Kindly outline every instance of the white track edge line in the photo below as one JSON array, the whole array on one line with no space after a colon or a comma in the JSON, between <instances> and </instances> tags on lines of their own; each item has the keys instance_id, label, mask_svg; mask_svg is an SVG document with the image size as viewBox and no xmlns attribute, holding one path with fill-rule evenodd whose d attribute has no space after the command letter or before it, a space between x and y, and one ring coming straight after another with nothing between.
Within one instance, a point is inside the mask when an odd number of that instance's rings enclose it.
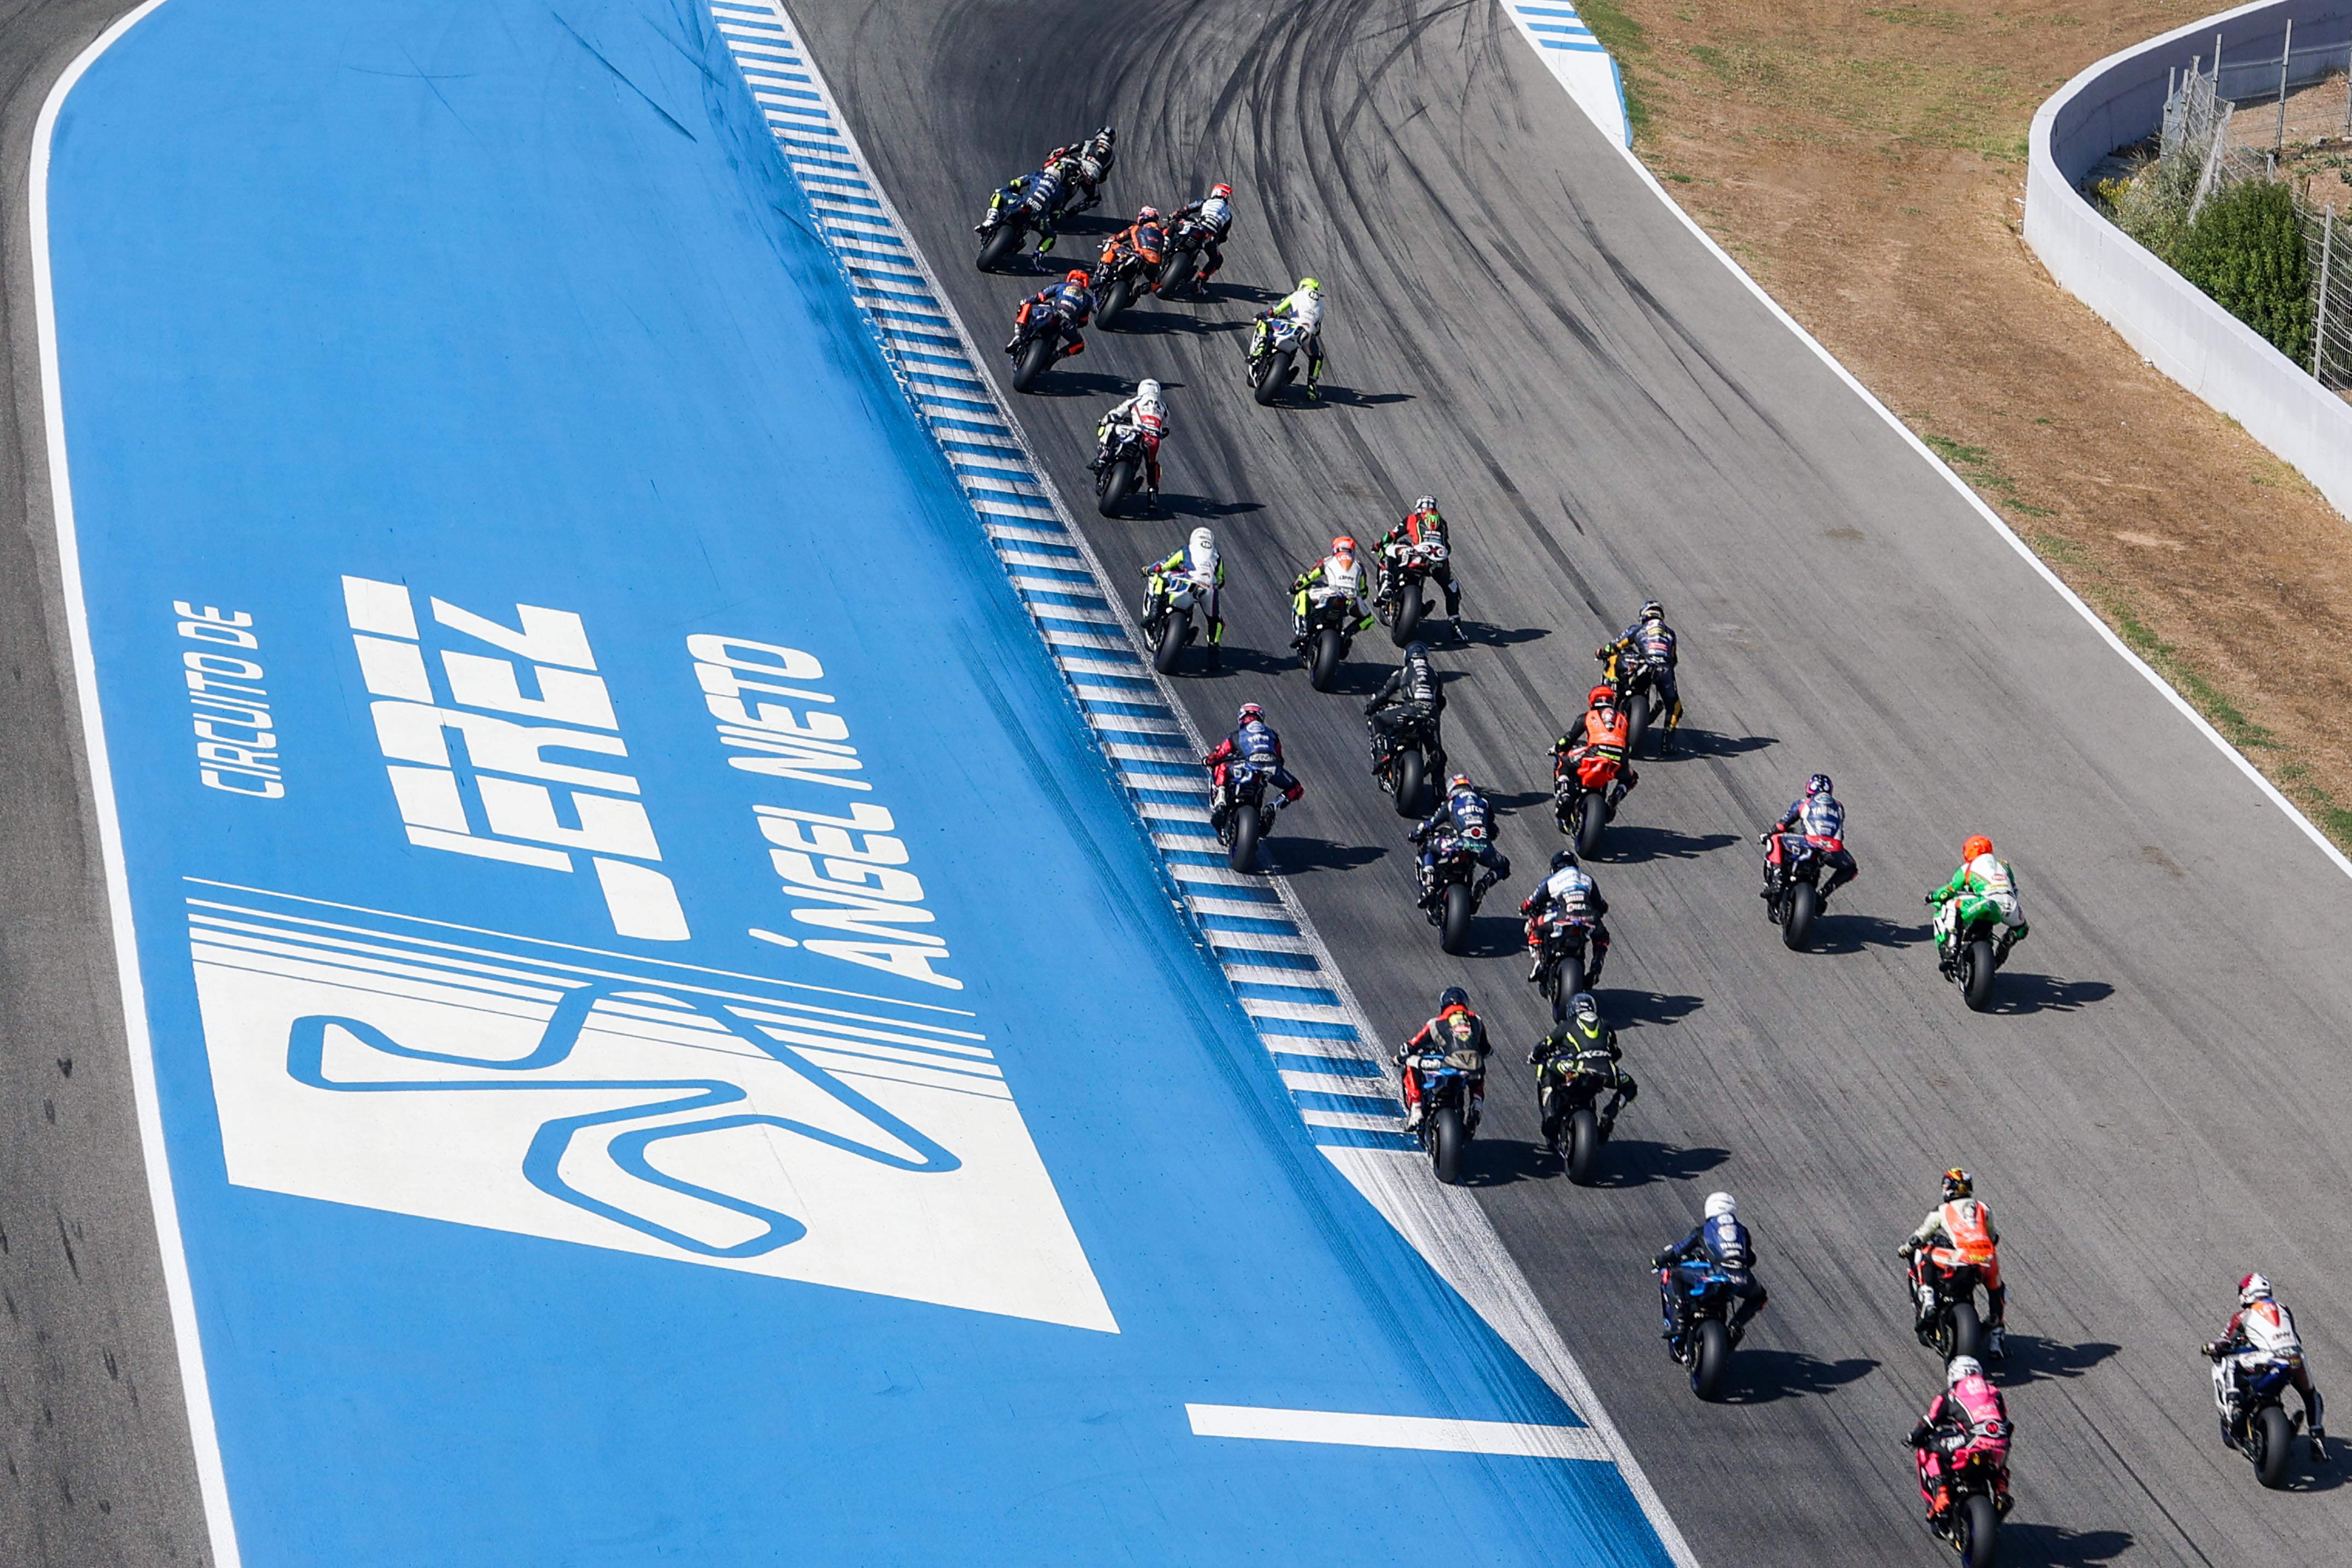
<instances>
[{"instance_id":1,"label":"white track edge line","mask_svg":"<svg viewBox=\"0 0 2352 1568\"><path fill-rule=\"evenodd\" d=\"M1597 1433L1676 1568L1697 1568L1697 1558L1491 1222L1469 1193L1417 1180L1419 1155L1385 1155L1378 1150L1317 1145L1371 1204ZM803 64L847 152L868 180L879 210L895 228L973 365L981 363L975 344L853 133L783 0L764 0L792 32ZM1270 878L1359 1031L1360 1044L1381 1061L1368 1016L1285 878ZM989 395L1066 527L1065 538L1109 593L1101 563L1086 538L993 382L988 382ZM1200 734L1167 681L1154 671L1151 678L1191 743L1199 747ZM1130 796L1145 841L1158 858L1159 846ZM1383 1060L1383 1082L1394 1086ZM1095 722L1080 708L1091 732ZM929 426L918 403L916 416Z\"/></svg>"},{"instance_id":2,"label":"white track edge line","mask_svg":"<svg viewBox=\"0 0 2352 1568\"><path fill-rule=\"evenodd\" d=\"M216 1568L238 1568L241 1564L166 1146L128 883L127 866L103 722L78 547L63 413L48 221L49 163L56 126L67 97L102 54L165 2L146 0L113 23L74 58L46 96L35 130L29 172L28 210L47 465L66 613L107 892L136 1113L191 1437L199 1495Z\"/></svg>"},{"instance_id":3,"label":"white track edge line","mask_svg":"<svg viewBox=\"0 0 2352 1568\"><path fill-rule=\"evenodd\" d=\"M2124 659L2240 769L2345 874L2352 877L2352 861L2328 837L2170 684L2129 645L2050 567L1979 494L1782 307L1675 200L1630 147L1618 145L1604 131L1603 135L1660 202L1770 313L1952 486L1988 524Z\"/></svg>"}]
</instances>

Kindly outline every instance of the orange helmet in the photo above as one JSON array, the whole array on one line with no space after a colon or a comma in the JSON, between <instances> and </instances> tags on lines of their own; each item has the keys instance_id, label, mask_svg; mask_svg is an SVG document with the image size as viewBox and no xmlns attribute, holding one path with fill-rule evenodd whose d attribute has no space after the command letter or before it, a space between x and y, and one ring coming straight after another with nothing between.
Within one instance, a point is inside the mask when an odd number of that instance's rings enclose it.
<instances>
[{"instance_id":1,"label":"orange helmet","mask_svg":"<svg viewBox=\"0 0 2352 1568\"><path fill-rule=\"evenodd\" d=\"M1979 856L1992 854L1994 846L1989 837L1979 834L1970 837L1965 841L1961 850L1963 863L1971 862Z\"/></svg>"},{"instance_id":2,"label":"orange helmet","mask_svg":"<svg viewBox=\"0 0 2352 1568\"><path fill-rule=\"evenodd\" d=\"M1083 268L1075 268L1066 274L1065 282L1082 286L1090 283L1090 274Z\"/></svg>"},{"instance_id":3,"label":"orange helmet","mask_svg":"<svg viewBox=\"0 0 2352 1568\"><path fill-rule=\"evenodd\" d=\"M1596 707L1605 706L1614 706L1616 694L1612 685L1601 684L1593 686L1588 694L1588 707Z\"/></svg>"},{"instance_id":4,"label":"orange helmet","mask_svg":"<svg viewBox=\"0 0 2352 1568\"><path fill-rule=\"evenodd\" d=\"M1332 538L1330 548L1333 554L1352 557L1356 552L1358 548L1357 541L1350 536L1339 536Z\"/></svg>"}]
</instances>

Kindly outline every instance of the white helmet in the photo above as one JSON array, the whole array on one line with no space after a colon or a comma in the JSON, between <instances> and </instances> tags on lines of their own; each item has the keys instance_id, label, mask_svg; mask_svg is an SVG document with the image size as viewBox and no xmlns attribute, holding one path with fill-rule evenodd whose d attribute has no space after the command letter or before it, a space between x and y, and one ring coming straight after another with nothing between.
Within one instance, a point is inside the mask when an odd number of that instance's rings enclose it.
<instances>
[{"instance_id":1,"label":"white helmet","mask_svg":"<svg viewBox=\"0 0 2352 1568\"><path fill-rule=\"evenodd\" d=\"M1720 1218L1736 1218L1736 1201L1730 1193L1718 1191L1708 1196L1705 1205L1705 1218L1710 1220Z\"/></svg>"},{"instance_id":2,"label":"white helmet","mask_svg":"<svg viewBox=\"0 0 2352 1568\"><path fill-rule=\"evenodd\" d=\"M1952 1358L1948 1365L1947 1372L1948 1388L1954 1387L1962 1380L1972 1375L1980 1376L1983 1373L1982 1365L1976 1357L1962 1355Z\"/></svg>"},{"instance_id":3,"label":"white helmet","mask_svg":"<svg viewBox=\"0 0 2352 1568\"><path fill-rule=\"evenodd\" d=\"M2256 1272L2244 1276L2240 1284L2239 1301L2242 1308L2250 1306L2258 1301L2271 1299L2273 1293L2272 1285L2265 1276Z\"/></svg>"},{"instance_id":4,"label":"white helmet","mask_svg":"<svg viewBox=\"0 0 2352 1568\"><path fill-rule=\"evenodd\" d=\"M1194 529L1190 536L1189 544L1190 550L1196 556L1213 556L1215 552L1215 546L1212 530L1204 526Z\"/></svg>"},{"instance_id":5,"label":"white helmet","mask_svg":"<svg viewBox=\"0 0 2352 1568\"><path fill-rule=\"evenodd\" d=\"M1136 395L1139 401L1159 402L1161 398L1162 390L1161 383L1155 379L1147 378L1140 381L1138 386Z\"/></svg>"}]
</instances>

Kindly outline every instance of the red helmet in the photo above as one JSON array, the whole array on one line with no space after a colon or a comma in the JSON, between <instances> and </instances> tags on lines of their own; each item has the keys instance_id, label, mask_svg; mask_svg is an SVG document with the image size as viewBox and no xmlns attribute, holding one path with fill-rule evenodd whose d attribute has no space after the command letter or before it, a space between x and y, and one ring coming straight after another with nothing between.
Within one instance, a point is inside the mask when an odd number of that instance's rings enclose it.
<instances>
[{"instance_id":1,"label":"red helmet","mask_svg":"<svg viewBox=\"0 0 2352 1568\"><path fill-rule=\"evenodd\" d=\"M1220 182L1213 186L1209 193L1211 198L1230 199L1233 193L1233 188L1227 183Z\"/></svg>"},{"instance_id":2,"label":"red helmet","mask_svg":"<svg viewBox=\"0 0 2352 1568\"><path fill-rule=\"evenodd\" d=\"M1614 706L1616 694L1614 687L1606 684L1593 685L1588 694L1588 707Z\"/></svg>"},{"instance_id":3,"label":"red helmet","mask_svg":"<svg viewBox=\"0 0 2352 1568\"><path fill-rule=\"evenodd\" d=\"M1075 268L1066 274L1065 283L1085 286L1090 282L1090 275L1087 270L1080 268Z\"/></svg>"}]
</instances>

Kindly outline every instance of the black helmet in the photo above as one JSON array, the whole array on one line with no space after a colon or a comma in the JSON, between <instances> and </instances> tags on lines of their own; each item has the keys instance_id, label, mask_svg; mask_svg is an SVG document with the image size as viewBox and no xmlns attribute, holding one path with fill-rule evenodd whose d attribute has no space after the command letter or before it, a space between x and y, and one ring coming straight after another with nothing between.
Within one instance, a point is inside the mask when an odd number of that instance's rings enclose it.
<instances>
[{"instance_id":1,"label":"black helmet","mask_svg":"<svg viewBox=\"0 0 2352 1568\"><path fill-rule=\"evenodd\" d=\"M1468 998L1465 990L1458 985L1445 988L1439 997L1438 1003L1441 1014L1449 1009L1455 1007L1468 1008Z\"/></svg>"},{"instance_id":2,"label":"black helmet","mask_svg":"<svg viewBox=\"0 0 2352 1568\"><path fill-rule=\"evenodd\" d=\"M1832 782L1829 776L1823 773L1815 773L1807 780L1806 790L1808 795L1829 795L1833 793Z\"/></svg>"},{"instance_id":3,"label":"black helmet","mask_svg":"<svg viewBox=\"0 0 2352 1568\"><path fill-rule=\"evenodd\" d=\"M1577 857L1574 850L1563 848L1551 856L1550 869L1555 872L1577 864Z\"/></svg>"},{"instance_id":4,"label":"black helmet","mask_svg":"<svg viewBox=\"0 0 2352 1568\"><path fill-rule=\"evenodd\" d=\"M1404 651L1404 659L1409 662L1426 660L1429 651L1425 643L1416 640L1407 645Z\"/></svg>"},{"instance_id":5,"label":"black helmet","mask_svg":"<svg viewBox=\"0 0 2352 1568\"><path fill-rule=\"evenodd\" d=\"M1579 1018L1598 1018L1599 1011L1596 999L1590 992L1579 992L1570 999L1570 1012Z\"/></svg>"},{"instance_id":6,"label":"black helmet","mask_svg":"<svg viewBox=\"0 0 2352 1568\"><path fill-rule=\"evenodd\" d=\"M1652 620L1663 620L1664 616L1663 605L1654 599L1644 602L1639 613L1640 620L1646 622Z\"/></svg>"}]
</instances>

